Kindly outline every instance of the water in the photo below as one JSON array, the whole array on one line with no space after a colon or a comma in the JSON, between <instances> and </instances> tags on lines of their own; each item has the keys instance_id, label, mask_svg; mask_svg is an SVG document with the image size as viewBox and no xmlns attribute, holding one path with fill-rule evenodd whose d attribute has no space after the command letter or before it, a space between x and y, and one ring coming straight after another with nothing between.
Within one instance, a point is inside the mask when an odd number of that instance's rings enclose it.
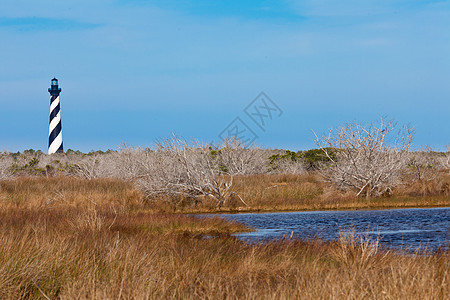
<instances>
[{"instance_id":1,"label":"water","mask_svg":"<svg viewBox=\"0 0 450 300\"><path fill-rule=\"evenodd\" d=\"M381 246L399 250L413 250L426 248L434 251L440 247L448 247L450 238L450 208L433 208L431 209L411 209L377 210L337 211L296 212L280 213L257 213L235 214L222 214L221 217L248 225L257 230L253 232L236 234L241 239L248 242L255 242L286 237L290 237L292 231L294 237L304 239L318 237L327 240L334 240L339 238L339 232L347 232L354 229L357 234L366 234L373 238L379 238Z\"/></svg>"}]
</instances>

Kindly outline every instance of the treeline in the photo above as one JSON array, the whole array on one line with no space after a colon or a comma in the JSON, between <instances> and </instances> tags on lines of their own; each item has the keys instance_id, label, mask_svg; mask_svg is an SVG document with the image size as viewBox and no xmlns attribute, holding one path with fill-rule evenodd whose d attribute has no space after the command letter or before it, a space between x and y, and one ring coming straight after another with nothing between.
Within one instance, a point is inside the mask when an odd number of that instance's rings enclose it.
<instances>
[{"instance_id":1,"label":"treeline","mask_svg":"<svg viewBox=\"0 0 450 300\"><path fill-rule=\"evenodd\" d=\"M0 153L0 179L21 176L76 176L89 179L100 178L117 178L134 182L148 199L165 199L172 201L181 197L196 199L204 198L213 199L218 208L231 197L240 199L245 204L233 187L233 177L238 176L261 174L303 174L311 172L319 173L322 178L338 189L354 191L356 196L371 197L391 194L394 187L408 182L431 180L439 174L449 174L450 152L436 152L429 150L411 151L412 132L407 128L394 132L395 125L392 121L384 123L382 119L380 123L364 125L354 123L345 125L316 140L319 148L306 151L275 150L249 147L237 140L227 140L217 145L211 145L195 140L188 140L175 136L158 141L152 148L130 147L124 146L118 150L94 151L87 153L69 150L65 153L47 155L39 151L27 150L22 153Z\"/></svg>"},{"instance_id":2,"label":"treeline","mask_svg":"<svg viewBox=\"0 0 450 300\"><path fill-rule=\"evenodd\" d=\"M79 176L89 179L111 177L118 177L116 173L120 168L113 163L121 156L146 152L153 153L159 151L151 148L129 147L125 145L116 150L82 152L82 151L69 149L65 152L49 155L40 150L29 149L22 152L0 152L0 163L2 178L26 176L45 176L49 177L66 176ZM320 169L320 164L329 161L320 148L303 151L294 151L278 149L246 148L241 149L252 153L248 153L253 159L244 163L239 170L232 166L223 163L219 165L220 171L227 173L234 169L240 174L293 174ZM218 146L209 146L205 153L216 159L232 149Z\"/></svg>"}]
</instances>

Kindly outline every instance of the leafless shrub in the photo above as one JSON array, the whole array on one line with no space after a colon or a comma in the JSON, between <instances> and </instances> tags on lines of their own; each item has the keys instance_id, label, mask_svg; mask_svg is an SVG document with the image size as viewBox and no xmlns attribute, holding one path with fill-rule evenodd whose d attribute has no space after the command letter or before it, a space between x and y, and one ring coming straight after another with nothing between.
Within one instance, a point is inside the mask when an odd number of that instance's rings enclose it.
<instances>
[{"instance_id":1,"label":"leafless shrub","mask_svg":"<svg viewBox=\"0 0 450 300\"><path fill-rule=\"evenodd\" d=\"M150 149L144 149L140 147L130 147L125 144L110 158L114 162L113 171L113 177L119 178L127 180L135 180L140 178L146 174L154 171L154 166L156 162L156 159Z\"/></svg>"},{"instance_id":2,"label":"leafless shrub","mask_svg":"<svg viewBox=\"0 0 450 300\"><path fill-rule=\"evenodd\" d=\"M229 141L217 147L194 140L190 142L175 135L161 140L156 145L156 149L126 148L119 152L121 163L119 168L121 174L136 181L138 185L148 197L165 196L175 198L179 196L196 199L203 197L214 199L216 206L221 207L233 193L232 188L234 175L247 173L257 168L251 165L251 160L258 154L252 150L243 148L242 144Z\"/></svg>"},{"instance_id":3,"label":"leafless shrub","mask_svg":"<svg viewBox=\"0 0 450 300\"><path fill-rule=\"evenodd\" d=\"M447 152L443 155L438 158L438 162L439 168L446 170L450 173L450 146L447 146Z\"/></svg>"},{"instance_id":4,"label":"leafless shrub","mask_svg":"<svg viewBox=\"0 0 450 300\"><path fill-rule=\"evenodd\" d=\"M305 174L306 172L305 166L302 160L300 159L293 160L291 159L282 159L277 162L276 167L271 169L268 173L275 174Z\"/></svg>"},{"instance_id":5,"label":"leafless shrub","mask_svg":"<svg viewBox=\"0 0 450 300\"><path fill-rule=\"evenodd\" d=\"M439 165L439 158L436 152L433 152L430 148L426 147L421 150L408 153L407 158L407 169L413 180L419 180L417 181L426 180L431 180L435 178L437 174L436 170L438 169Z\"/></svg>"},{"instance_id":6,"label":"leafless shrub","mask_svg":"<svg viewBox=\"0 0 450 300\"><path fill-rule=\"evenodd\" d=\"M161 140L157 144L157 152L160 156L160 161L166 163L158 165L167 169L162 173L160 169L158 181L163 184L159 186L158 190L168 193L173 193L180 194L187 197L195 197L201 195L214 198L216 202L216 206L220 207L231 193L231 189L233 182L233 175L220 168L220 159L218 159L211 153L211 149L209 145L193 140L191 144L187 141L175 136Z\"/></svg>"},{"instance_id":7,"label":"leafless shrub","mask_svg":"<svg viewBox=\"0 0 450 300\"><path fill-rule=\"evenodd\" d=\"M411 144L413 132L410 128L406 126L401 130L395 131L396 124L391 120L386 123L382 117L378 125L373 123L365 126L359 123L349 123L343 126L339 127L336 131L330 130L329 134L320 138L316 136L316 143L324 152L331 162L328 168L322 171L326 179L343 189L351 189L355 190L357 196L365 194L366 198L379 195L390 191L392 187L399 183L398 179L401 170L405 167L407 152ZM335 149L335 155L330 154L330 149ZM394 140L389 140L390 135L394 135ZM387 145L390 141L391 145Z\"/></svg>"},{"instance_id":8,"label":"leafless shrub","mask_svg":"<svg viewBox=\"0 0 450 300\"><path fill-rule=\"evenodd\" d=\"M43 171L44 175L48 177L55 176L68 176L73 175L74 171L71 165L72 162L76 161L75 157L71 157L64 153L57 153L49 155L42 153L37 153L36 157L39 161L37 165L38 169Z\"/></svg>"},{"instance_id":9,"label":"leafless shrub","mask_svg":"<svg viewBox=\"0 0 450 300\"><path fill-rule=\"evenodd\" d=\"M12 176L11 167L13 161L9 153L5 152L0 152L0 191L1 189L1 182L2 180Z\"/></svg>"},{"instance_id":10,"label":"leafless shrub","mask_svg":"<svg viewBox=\"0 0 450 300\"><path fill-rule=\"evenodd\" d=\"M212 156L217 159L220 165L221 169L229 174L236 175L259 174L266 172L267 168L267 156L264 150L257 148L254 146L247 147L244 143L234 138L229 138L222 141L222 143L217 146L210 148Z\"/></svg>"},{"instance_id":11,"label":"leafless shrub","mask_svg":"<svg viewBox=\"0 0 450 300\"><path fill-rule=\"evenodd\" d=\"M10 177L12 175L11 170L11 166L13 162L13 160L9 153L5 152L0 152L0 180L6 178Z\"/></svg>"},{"instance_id":12,"label":"leafless shrub","mask_svg":"<svg viewBox=\"0 0 450 300\"><path fill-rule=\"evenodd\" d=\"M106 178L113 177L115 166L117 161L117 155L114 155L114 153L110 153L106 154L90 154L86 155L84 154L71 163L72 172L77 176L91 180L97 178Z\"/></svg>"}]
</instances>

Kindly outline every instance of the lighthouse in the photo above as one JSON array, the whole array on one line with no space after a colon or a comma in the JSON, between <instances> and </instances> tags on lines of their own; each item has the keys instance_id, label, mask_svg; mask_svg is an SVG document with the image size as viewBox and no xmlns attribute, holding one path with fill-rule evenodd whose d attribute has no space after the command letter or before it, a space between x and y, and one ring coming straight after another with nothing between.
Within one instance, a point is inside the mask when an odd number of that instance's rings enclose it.
<instances>
[{"instance_id":1,"label":"lighthouse","mask_svg":"<svg viewBox=\"0 0 450 300\"><path fill-rule=\"evenodd\" d=\"M62 128L61 124L60 103L59 97L61 90L58 86L58 81L55 77L51 81L51 86L48 90L51 96L50 101L50 112L49 135L49 141L48 154L52 154L58 152L63 152Z\"/></svg>"}]
</instances>

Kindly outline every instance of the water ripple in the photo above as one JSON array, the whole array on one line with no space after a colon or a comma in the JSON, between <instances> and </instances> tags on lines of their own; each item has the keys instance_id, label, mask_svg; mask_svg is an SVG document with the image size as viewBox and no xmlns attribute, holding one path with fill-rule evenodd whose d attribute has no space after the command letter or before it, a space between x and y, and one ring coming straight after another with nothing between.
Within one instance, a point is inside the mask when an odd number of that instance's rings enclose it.
<instances>
[{"instance_id":1,"label":"water ripple","mask_svg":"<svg viewBox=\"0 0 450 300\"><path fill-rule=\"evenodd\" d=\"M294 231L294 237L304 239L318 237L327 240L336 240L339 236L339 232L353 230L358 234L366 234L375 238L379 238L382 246L395 249L410 250L422 249L426 248L434 251L440 247L448 247L450 235L450 208L417 209L373 210L343 211L290 212L286 213L256 213L234 214L221 214L223 218L240 222L256 229L255 232L236 234L240 239L250 242L256 242L269 239L279 239L285 236L289 237Z\"/></svg>"}]
</instances>

